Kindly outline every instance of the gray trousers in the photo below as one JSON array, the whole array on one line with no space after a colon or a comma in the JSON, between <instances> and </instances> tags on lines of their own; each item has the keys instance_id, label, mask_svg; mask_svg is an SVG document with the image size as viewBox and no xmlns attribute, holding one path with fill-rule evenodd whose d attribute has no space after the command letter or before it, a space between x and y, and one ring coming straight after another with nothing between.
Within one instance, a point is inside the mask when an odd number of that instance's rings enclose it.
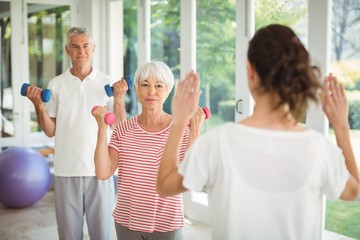
<instances>
[{"instance_id":1,"label":"gray trousers","mask_svg":"<svg viewBox=\"0 0 360 240\"><path fill-rule=\"evenodd\" d=\"M134 231L115 222L115 226L117 237L118 240L183 240L183 233L182 229L178 229L174 231L166 232L156 232L150 233L144 232Z\"/></svg>"},{"instance_id":2,"label":"gray trousers","mask_svg":"<svg viewBox=\"0 0 360 240\"><path fill-rule=\"evenodd\" d=\"M84 215L86 217L86 221L88 228L90 240L110 240L114 239L114 232L115 232L112 214L114 207L115 194L113 178L109 178L108 180L99 180L95 177L61 177L55 176L54 186L55 190L55 205L56 215L59 237L60 240L83 240Z\"/></svg>"}]
</instances>

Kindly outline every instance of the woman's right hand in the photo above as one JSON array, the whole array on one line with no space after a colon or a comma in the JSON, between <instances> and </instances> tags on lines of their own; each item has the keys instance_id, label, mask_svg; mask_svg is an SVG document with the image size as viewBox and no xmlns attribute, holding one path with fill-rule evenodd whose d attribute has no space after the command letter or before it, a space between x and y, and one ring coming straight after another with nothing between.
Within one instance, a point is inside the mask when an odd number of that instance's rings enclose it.
<instances>
[{"instance_id":1,"label":"woman's right hand","mask_svg":"<svg viewBox=\"0 0 360 240\"><path fill-rule=\"evenodd\" d=\"M325 79L323 89L322 108L335 131L337 129L349 128L348 117L349 111L349 107L347 99L345 93L343 85L338 82L335 76L329 74Z\"/></svg>"},{"instance_id":2,"label":"woman's right hand","mask_svg":"<svg viewBox=\"0 0 360 240\"><path fill-rule=\"evenodd\" d=\"M192 70L187 73L184 79L179 82L176 89L174 96L172 100L172 108L173 122L175 123L179 122L185 125L195 113L198 109L199 97L201 93L199 86L200 81L199 79L199 75Z\"/></svg>"},{"instance_id":3,"label":"woman's right hand","mask_svg":"<svg viewBox=\"0 0 360 240\"><path fill-rule=\"evenodd\" d=\"M101 106L97 106L93 108L91 112L94 117L96 120L99 127L100 128L107 128L108 125L106 124L104 120L107 113L109 113L107 107Z\"/></svg>"}]
</instances>

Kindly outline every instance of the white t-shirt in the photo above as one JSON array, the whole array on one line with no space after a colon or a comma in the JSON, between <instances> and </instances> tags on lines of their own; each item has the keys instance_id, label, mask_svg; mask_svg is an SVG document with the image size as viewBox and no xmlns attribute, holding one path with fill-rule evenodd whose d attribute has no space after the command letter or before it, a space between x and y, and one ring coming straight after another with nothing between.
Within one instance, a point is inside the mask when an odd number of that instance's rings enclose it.
<instances>
[{"instance_id":1,"label":"white t-shirt","mask_svg":"<svg viewBox=\"0 0 360 240\"><path fill-rule=\"evenodd\" d=\"M208 194L210 216L214 239L219 240L254 239L274 239L278 240L305 239L320 239L321 233L321 225L322 193L332 200L338 198L342 192L349 177L341 150L324 136L313 130L307 130L300 132L290 132L269 130L254 128L235 123L227 123L198 138L185 154L184 160L179 168L179 173L184 176L183 185L188 189L199 191L206 187Z\"/></svg>"},{"instance_id":2,"label":"white t-shirt","mask_svg":"<svg viewBox=\"0 0 360 240\"><path fill-rule=\"evenodd\" d=\"M114 81L111 77L94 69L83 81L71 74L70 69L67 71L51 80L48 86L52 93L49 102L45 105L49 116L56 119L55 145L54 164L54 175L59 176L71 177L74 176L95 176L94 159L94 152L96 144L98 127L95 119L90 112L95 105L103 106L107 105L112 112L113 100L107 96L104 87L107 83L111 85Z\"/></svg>"}]
</instances>

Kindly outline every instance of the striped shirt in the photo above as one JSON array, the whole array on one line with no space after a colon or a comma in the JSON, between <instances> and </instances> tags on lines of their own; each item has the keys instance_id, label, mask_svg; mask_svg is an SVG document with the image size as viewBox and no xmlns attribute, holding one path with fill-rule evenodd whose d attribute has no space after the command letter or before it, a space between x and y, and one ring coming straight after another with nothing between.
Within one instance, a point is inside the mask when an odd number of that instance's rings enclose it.
<instances>
[{"instance_id":1,"label":"striped shirt","mask_svg":"<svg viewBox=\"0 0 360 240\"><path fill-rule=\"evenodd\" d=\"M160 161L169 133L170 126L158 132L150 132L143 129L138 123L138 116L121 123L115 128L111 137L109 146L115 149L119 154L118 177L118 188L117 203L113 213L113 217L117 223L130 229L135 231L148 232L168 232L184 227L184 221L182 194L164 198L158 195L156 191L156 181L158 168ZM180 160L182 160L186 147L189 135L188 127L185 132L180 151Z\"/></svg>"}]
</instances>

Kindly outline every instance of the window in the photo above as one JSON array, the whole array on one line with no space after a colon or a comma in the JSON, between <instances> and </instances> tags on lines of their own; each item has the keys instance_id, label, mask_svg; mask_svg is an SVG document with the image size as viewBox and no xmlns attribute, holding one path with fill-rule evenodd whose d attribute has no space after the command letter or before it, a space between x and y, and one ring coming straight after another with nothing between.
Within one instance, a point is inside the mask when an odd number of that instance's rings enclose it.
<instances>
[{"instance_id":1,"label":"window","mask_svg":"<svg viewBox=\"0 0 360 240\"><path fill-rule=\"evenodd\" d=\"M206 106L211 109L212 117L204 123L203 130L208 130L225 122L233 122L235 118L235 43L236 33L235 0L231 1L211 0L213 1L197 0L197 17L196 50L197 72L200 72L202 93L200 101L200 106Z\"/></svg>"},{"instance_id":2,"label":"window","mask_svg":"<svg viewBox=\"0 0 360 240\"><path fill-rule=\"evenodd\" d=\"M137 46L137 39L138 35L137 32L138 28L137 23L137 0L129 0L127 1L123 1L124 15L124 43L123 41L124 49L124 76L131 76L133 79L137 66L138 55ZM126 110L129 116L133 116L137 114L137 100L134 91L127 91L131 98L129 98L126 104Z\"/></svg>"},{"instance_id":3,"label":"window","mask_svg":"<svg viewBox=\"0 0 360 240\"><path fill-rule=\"evenodd\" d=\"M151 60L159 60L165 62L169 66L172 71L174 75L175 81L178 81L180 77L180 35L179 31L180 23L180 1L170 1L152 0L151 3ZM164 105L164 110L169 113L171 112L171 101L174 90L165 102Z\"/></svg>"},{"instance_id":4,"label":"window","mask_svg":"<svg viewBox=\"0 0 360 240\"><path fill-rule=\"evenodd\" d=\"M30 83L42 88L46 88L50 80L54 77L64 72L70 65L70 61L64 49L66 42L66 34L70 26L70 13L69 6L59 6L39 4L28 4L28 17L27 21L28 25L28 36L29 58ZM31 117L30 126L31 132L37 132L41 131L38 125L34 106L31 104Z\"/></svg>"},{"instance_id":5,"label":"window","mask_svg":"<svg viewBox=\"0 0 360 240\"><path fill-rule=\"evenodd\" d=\"M0 2L0 32L1 36L0 51L0 112L1 121L0 122L1 134L0 138L4 138L13 137L15 133L14 118L14 111L13 107L14 99L12 86L11 69L11 29L10 10L10 6L9 2Z\"/></svg>"},{"instance_id":6,"label":"window","mask_svg":"<svg viewBox=\"0 0 360 240\"><path fill-rule=\"evenodd\" d=\"M359 53L360 45L358 34L360 27L360 11L358 1L351 1L333 0L332 13L332 34L331 38L332 42L331 57L331 70L345 86L347 96L349 103L349 122L351 130L351 138L354 151L359 166L360 150L359 152L360 138L360 51ZM339 200L333 201L328 200L326 212L326 229L360 240L360 231L359 227L360 220L359 216L360 212L360 206L359 202L348 202ZM335 137L330 125L329 135L335 143Z\"/></svg>"}]
</instances>

